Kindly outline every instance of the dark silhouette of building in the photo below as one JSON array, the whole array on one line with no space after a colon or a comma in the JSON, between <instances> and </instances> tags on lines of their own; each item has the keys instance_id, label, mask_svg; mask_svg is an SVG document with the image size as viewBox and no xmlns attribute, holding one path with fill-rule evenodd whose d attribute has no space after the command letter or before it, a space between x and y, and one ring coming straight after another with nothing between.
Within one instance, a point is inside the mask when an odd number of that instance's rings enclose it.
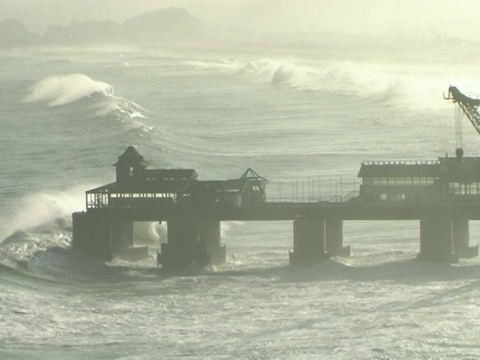
<instances>
[{"instance_id":1,"label":"dark silhouette of building","mask_svg":"<svg viewBox=\"0 0 480 360\"><path fill-rule=\"evenodd\" d=\"M74 213L74 247L81 249L93 256L102 259L110 259L117 254L125 253L146 254L147 249L134 247L133 228L133 221L166 221L168 230L168 244L162 244L159 262L167 268L181 268L191 263L216 264L225 261L225 247L220 244L220 221L209 211L223 207L242 207L255 205L265 202L265 189L268 181L249 168L239 179L206 181L199 180L196 171L192 169L148 169L145 160L133 146L129 146L114 165L116 169L116 182L86 191L86 212Z\"/></svg>"},{"instance_id":2,"label":"dark silhouette of building","mask_svg":"<svg viewBox=\"0 0 480 360\"><path fill-rule=\"evenodd\" d=\"M170 270L184 269L192 265L218 264L226 260L226 249L221 243L221 221L235 220L248 221L264 221L287 220L293 221L293 250L290 254L290 264L297 265L318 263L332 256L350 255L350 247L343 245L343 222L347 220L420 220L420 259L451 262L459 258L478 255L478 247L469 246L469 220L480 220L480 158L458 157L443 157L436 161L414 162L366 162L362 164L358 176L362 178L358 197L344 202L321 201L304 203L298 202L267 202L266 192L267 180L251 169L247 169L239 178L227 180L200 180L194 169L148 169L146 161L131 145L116 161L116 182L86 191L86 211L73 213L73 247L99 259L109 260L118 254L128 253L136 257L146 256L148 249L134 246L133 225L134 221L158 221L167 223L167 243L163 243L157 258L163 269Z\"/></svg>"}]
</instances>

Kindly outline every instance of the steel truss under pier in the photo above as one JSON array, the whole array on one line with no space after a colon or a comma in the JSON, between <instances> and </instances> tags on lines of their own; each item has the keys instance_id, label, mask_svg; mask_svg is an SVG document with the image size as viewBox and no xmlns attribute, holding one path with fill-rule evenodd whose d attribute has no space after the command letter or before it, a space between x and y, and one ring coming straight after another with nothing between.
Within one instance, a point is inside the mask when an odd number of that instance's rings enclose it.
<instances>
[{"instance_id":1,"label":"steel truss under pier","mask_svg":"<svg viewBox=\"0 0 480 360\"><path fill-rule=\"evenodd\" d=\"M363 180L359 189L359 196L344 202L268 202L266 195L267 180L249 168L239 179L207 181L199 180L194 169L147 169L145 160L133 146L128 148L115 164L117 177L115 182L86 192L86 211L73 213L73 247L93 257L107 261L118 255L139 258L147 255L148 248L135 246L133 224L138 221L167 222L167 239L158 253L158 263L164 270L173 271L185 269L193 265L219 264L226 261L226 247L221 244L221 221L293 221L293 250L290 254L290 264L296 266L315 264L335 256L349 256L351 248L343 243L343 223L350 220L417 220L420 224L420 246L419 259L431 261L454 262L459 258L478 256L478 246L469 246L469 220L480 220L480 190L474 193L468 185L480 181L472 176L471 167L480 168L480 158L441 158L435 162L414 163L410 162L377 162L363 163L358 176Z\"/></svg>"}]
</instances>

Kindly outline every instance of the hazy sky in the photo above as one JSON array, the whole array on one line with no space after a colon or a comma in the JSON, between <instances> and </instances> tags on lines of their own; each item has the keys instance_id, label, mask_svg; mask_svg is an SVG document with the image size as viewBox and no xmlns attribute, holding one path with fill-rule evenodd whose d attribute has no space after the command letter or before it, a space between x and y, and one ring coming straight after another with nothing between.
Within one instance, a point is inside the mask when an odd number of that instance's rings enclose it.
<instances>
[{"instance_id":1,"label":"hazy sky","mask_svg":"<svg viewBox=\"0 0 480 360\"><path fill-rule=\"evenodd\" d=\"M460 36L480 41L480 23L478 13L480 9L480 1L476 0L0 0L0 20L11 17L22 21L30 30L43 33L49 24L67 24L74 20L78 21L104 19L108 18L120 22L131 16L138 15L148 11L172 6L183 7L208 25L248 30L255 32L277 33L298 32L321 32L366 33L390 36L395 34L403 36L434 36L438 34L445 36Z\"/></svg>"}]
</instances>

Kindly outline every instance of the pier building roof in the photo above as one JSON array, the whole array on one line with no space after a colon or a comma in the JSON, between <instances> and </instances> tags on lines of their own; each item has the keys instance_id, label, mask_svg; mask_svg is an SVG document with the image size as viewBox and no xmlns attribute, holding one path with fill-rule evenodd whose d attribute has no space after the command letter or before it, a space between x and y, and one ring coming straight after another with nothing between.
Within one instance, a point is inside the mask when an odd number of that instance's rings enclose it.
<instances>
[{"instance_id":1,"label":"pier building roof","mask_svg":"<svg viewBox=\"0 0 480 360\"><path fill-rule=\"evenodd\" d=\"M265 178L261 176L255 171L251 168L249 168L241 175L240 179L243 180L247 180L252 182L256 184L257 185L267 185L269 181Z\"/></svg>"},{"instance_id":2,"label":"pier building roof","mask_svg":"<svg viewBox=\"0 0 480 360\"><path fill-rule=\"evenodd\" d=\"M259 191L268 184L268 180L262 177L251 168L247 169L239 179L199 181L197 172L193 169L147 169L145 159L133 146L129 146L114 165L117 169L117 178L115 182L86 191L87 195L92 194L153 194L168 193L185 194L221 192L222 193L232 192L241 193L252 190Z\"/></svg>"},{"instance_id":3,"label":"pier building roof","mask_svg":"<svg viewBox=\"0 0 480 360\"><path fill-rule=\"evenodd\" d=\"M141 165L146 166L146 161L145 161L143 156L138 152L134 146L128 146L124 153L123 154L119 156L117 162L112 166L115 166L123 164L137 164Z\"/></svg>"},{"instance_id":4,"label":"pier building roof","mask_svg":"<svg viewBox=\"0 0 480 360\"><path fill-rule=\"evenodd\" d=\"M225 192L243 192L250 189L254 186L258 186L261 185L250 179L245 179L239 178L241 179L220 180L216 180L202 181L198 183L198 189L210 191ZM267 183L262 183L263 185Z\"/></svg>"},{"instance_id":5,"label":"pier building roof","mask_svg":"<svg viewBox=\"0 0 480 360\"><path fill-rule=\"evenodd\" d=\"M196 179L198 175L194 169L147 169L145 176L147 182L151 181L164 183L169 182L188 181Z\"/></svg>"},{"instance_id":6,"label":"pier building roof","mask_svg":"<svg viewBox=\"0 0 480 360\"><path fill-rule=\"evenodd\" d=\"M440 165L439 161L425 161L421 162L401 161L394 161L382 162L366 162L362 163L358 176L364 178L378 178L383 177L387 178L410 177L440 177Z\"/></svg>"},{"instance_id":7,"label":"pier building roof","mask_svg":"<svg viewBox=\"0 0 480 360\"><path fill-rule=\"evenodd\" d=\"M191 193L194 186L194 183L190 180L162 181L152 181L145 180L129 183L115 182L86 191L89 193Z\"/></svg>"}]
</instances>

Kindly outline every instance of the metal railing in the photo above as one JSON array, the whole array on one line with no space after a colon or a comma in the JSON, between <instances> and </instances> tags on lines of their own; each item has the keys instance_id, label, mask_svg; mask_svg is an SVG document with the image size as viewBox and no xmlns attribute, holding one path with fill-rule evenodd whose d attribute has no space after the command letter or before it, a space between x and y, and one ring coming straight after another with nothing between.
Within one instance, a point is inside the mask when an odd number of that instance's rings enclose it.
<instances>
[{"instance_id":1,"label":"metal railing","mask_svg":"<svg viewBox=\"0 0 480 360\"><path fill-rule=\"evenodd\" d=\"M410 160L399 160L395 161L364 161L360 164L365 165L434 165L439 164L439 160L428 160L424 161Z\"/></svg>"},{"instance_id":2,"label":"metal railing","mask_svg":"<svg viewBox=\"0 0 480 360\"><path fill-rule=\"evenodd\" d=\"M333 202L338 203L347 201L359 195L359 188L360 182L356 177L348 178L341 177L337 178L327 177L310 177L302 179L296 178L291 180L279 181L271 181L267 187L267 202L284 203L304 203Z\"/></svg>"}]
</instances>

